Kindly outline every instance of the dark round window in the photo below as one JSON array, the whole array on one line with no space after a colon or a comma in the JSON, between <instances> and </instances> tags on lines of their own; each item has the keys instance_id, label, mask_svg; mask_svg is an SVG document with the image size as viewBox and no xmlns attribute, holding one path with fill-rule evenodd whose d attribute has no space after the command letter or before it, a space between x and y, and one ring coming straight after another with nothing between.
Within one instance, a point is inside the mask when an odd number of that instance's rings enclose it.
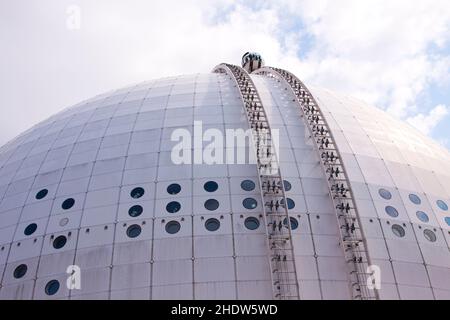
<instances>
[{"instance_id":1,"label":"dark round window","mask_svg":"<svg viewBox=\"0 0 450 320\"><path fill-rule=\"evenodd\" d=\"M444 211L448 211L448 209L449 209L447 204L443 201L441 200L439 200L436 202L439 208Z\"/></svg>"},{"instance_id":2,"label":"dark round window","mask_svg":"<svg viewBox=\"0 0 450 320\"><path fill-rule=\"evenodd\" d=\"M296 230L298 228L299 224L297 219L293 217L288 218L290 219L291 230ZM283 222L284 225L287 226L287 218L285 218Z\"/></svg>"},{"instance_id":3,"label":"dark round window","mask_svg":"<svg viewBox=\"0 0 450 320\"><path fill-rule=\"evenodd\" d=\"M67 238L65 236L61 235L54 239L53 243L53 247L56 249L60 249L64 247L67 241Z\"/></svg>"},{"instance_id":4,"label":"dark round window","mask_svg":"<svg viewBox=\"0 0 450 320\"><path fill-rule=\"evenodd\" d=\"M248 209L252 210L256 208L258 204L257 205L257 201L253 198L247 198L243 200L243 206L247 209Z\"/></svg>"},{"instance_id":5,"label":"dark round window","mask_svg":"<svg viewBox=\"0 0 450 320\"><path fill-rule=\"evenodd\" d=\"M450 217L447 217L443 220L445 220L446 224L450 226Z\"/></svg>"},{"instance_id":6,"label":"dark round window","mask_svg":"<svg viewBox=\"0 0 450 320\"><path fill-rule=\"evenodd\" d=\"M401 226L397 224L395 224L392 226L392 230L394 234L398 237L404 237L406 233L405 232L404 228Z\"/></svg>"},{"instance_id":7,"label":"dark round window","mask_svg":"<svg viewBox=\"0 0 450 320\"><path fill-rule=\"evenodd\" d=\"M141 215L143 211L143 207L139 205L134 205L128 210L128 214L132 217L137 217Z\"/></svg>"},{"instance_id":8,"label":"dark round window","mask_svg":"<svg viewBox=\"0 0 450 320\"><path fill-rule=\"evenodd\" d=\"M427 214L425 212L421 211L417 211L416 214L417 218L421 221L425 223L429 222L429 218Z\"/></svg>"},{"instance_id":9,"label":"dark round window","mask_svg":"<svg viewBox=\"0 0 450 320\"><path fill-rule=\"evenodd\" d=\"M213 232L218 230L220 227L220 221L218 219L212 218L210 219L208 219L205 223L205 228L209 231Z\"/></svg>"},{"instance_id":10,"label":"dark round window","mask_svg":"<svg viewBox=\"0 0 450 320\"><path fill-rule=\"evenodd\" d=\"M172 195L176 195L176 194L180 193L181 189L181 186L178 184L172 184L167 187L167 192Z\"/></svg>"},{"instance_id":11,"label":"dark round window","mask_svg":"<svg viewBox=\"0 0 450 320\"><path fill-rule=\"evenodd\" d=\"M214 192L218 190L218 186L217 182L213 181L209 181L204 184L204 190L208 192Z\"/></svg>"},{"instance_id":12,"label":"dark round window","mask_svg":"<svg viewBox=\"0 0 450 320\"><path fill-rule=\"evenodd\" d=\"M69 198L65 200L64 201L62 204L62 209L67 210L73 207L75 203L75 200L73 198Z\"/></svg>"},{"instance_id":13,"label":"dark round window","mask_svg":"<svg viewBox=\"0 0 450 320\"><path fill-rule=\"evenodd\" d=\"M215 199L210 199L205 202L204 206L207 210L212 211L217 210L219 207L219 202Z\"/></svg>"},{"instance_id":14,"label":"dark round window","mask_svg":"<svg viewBox=\"0 0 450 320\"><path fill-rule=\"evenodd\" d=\"M253 217L249 217L245 219L244 223L246 228L250 230L255 230L259 228L260 224L259 220L257 218Z\"/></svg>"},{"instance_id":15,"label":"dark round window","mask_svg":"<svg viewBox=\"0 0 450 320\"><path fill-rule=\"evenodd\" d=\"M166 207L167 212L171 213L175 213L179 211L181 208L181 204L178 202L174 201L167 204Z\"/></svg>"},{"instance_id":16,"label":"dark round window","mask_svg":"<svg viewBox=\"0 0 450 320\"><path fill-rule=\"evenodd\" d=\"M175 221L171 221L167 223L165 227L166 232L170 234L174 234L178 233L181 228L181 226L179 222Z\"/></svg>"},{"instance_id":17,"label":"dark round window","mask_svg":"<svg viewBox=\"0 0 450 320\"><path fill-rule=\"evenodd\" d=\"M139 225L135 224L128 227L126 232L128 237L130 238L134 238L138 237L141 233L141 227Z\"/></svg>"},{"instance_id":18,"label":"dark round window","mask_svg":"<svg viewBox=\"0 0 450 320\"><path fill-rule=\"evenodd\" d=\"M135 188L130 192L130 196L135 199L141 198L144 195L145 191L143 188L139 187L136 188Z\"/></svg>"},{"instance_id":19,"label":"dark round window","mask_svg":"<svg viewBox=\"0 0 450 320\"><path fill-rule=\"evenodd\" d=\"M387 206L385 209L385 211L390 217L394 217L394 218L399 216L399 214L396 208L395 208L391 206Z\"/></svg>"},{"instance_id":20,"label":"dark round window","mask_svg":"<svg viewBox=\"0 0 450 320\"><path fill-rule=\"evenodd\" d=\"M383 199L388 200L392 199L392 195L391 192L385 189L379 189L378 194L379 192L379 194Z\"/></svg>"},{"instance_id":21,"label":"dark round window","mask_svg":"<svg viewBox=\"0 0 450 320\"><path fill-rule=\"evenodd\" d=\"M292 199L288 198L287 197L288 209L292 209L295 208L295 203ZM284 199L283 198L280 202L283 206L284 204Z\"/></svg>"},{"instance_id":22,"label":"dark round window","mask_svg":"<svg viewBox=\"0 0 450 320\"><path fill-rule=\"evenodd\" d=\"M26 273L28 268L27 269L27 265L23 264L22 264L18 266L17 266L14 271L13 276L14 274L14 278L19 279L23 277Z\"/></svg>"},{"instance_id":23,"label":"dark round window","mask_svg":"<svg viewBox=\"0 0 450 320\"><path fill-rule=\"evenodd\" d=\"M45 293L50 296L56 294L58 291L60 287L60 285L59 281L55 280L52 280L48 282L45 287Z\"/></svg>"},{"instance_id":24,"label":"dark round window","mask_svg":"<svg viewBox=\"0 0 450 320\"><path fill-rule=\"evenodd\" d=\"M422 204L421 203L421 199L418 196L414 194L410 194L409 197L410 201L415 204L418 205Z\"/></svg>"},{"instance_id":25,"label":"dark round window","mask_svg":"<svg viewBox=\"0 0 450 320\"><path fill-rule=\"evenodd\" d=\"M241 182L241 186L242 190L247 191L252 191L254 190L256 186L254 182L250 180L245 180Z\"/></svg>"},{"instance_id":26,"label":"dark round window","mask_svg":"<svg viewBox=\"0 0 450 320\"><path fill-rule=\"evenodd\" d=\"M36 223L32 223L30 224L25 228L24 233L27 236L32 235L37 229L37 225Z\"/></svg>"},{"instance_id":27,"label":"dark round window","mask_svg":"<svg viewBox=\"0 0 450 320\"><path fill-rule=\"evenodd\" d=\"M290 191L292 188L292 186L290 182L286 180L283 181L285 191Z\"/></svg>"},{"instance_id":28,"label":"dark round window","mask_svg":"<svg viewBox=\"0 0 450 320\"><path fill-rule=\"evenodd\" d=\"M432 242L436 242L437 240L436 234L431 230L427 229L425 230L424 231L424 236L428 241Z\"/></svg>"},{"instance_id":29,"label":"dark round window","mask_svg":"<svg viewBox=\"0 0 450 320\"><path fill-rule=\"evenodd\" d=\"M47 196L48 192L48 190L47 189L43 189L41 190L36 194L35 198L38 200L42 199Z\"/></svg>"}]
</instances>

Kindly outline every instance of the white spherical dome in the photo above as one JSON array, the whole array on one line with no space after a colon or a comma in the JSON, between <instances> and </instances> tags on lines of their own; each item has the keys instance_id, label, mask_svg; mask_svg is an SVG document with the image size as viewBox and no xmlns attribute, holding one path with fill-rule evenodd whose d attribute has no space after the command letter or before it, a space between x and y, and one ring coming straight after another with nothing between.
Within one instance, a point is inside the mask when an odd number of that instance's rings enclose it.
<instances>
[{"instance_id":1,"label":"white spherical dome","mask_svg":"<svg viewBox=\"0 0 450 320\"><path fill-rule=\"evenodd\" d=\"M67 109L28 130L0 149L0 299L273 299L273 270L270 265L267 229L263 208L266 203L262 195L257 165L252 163L196 164L173 164L171 151L178 142L171 140L173 131L181 128L193 133L195 122L201 121L203 130L249 129L244 104L233 79L226 74L212 73L165 78L139 84L98 96ZM447 151L405 124L391 118L382 111L351 98L341 96L320 88L311 88L311 92L321 109L333 134L347 172L371 264L381 268L379 299L450 299L450 211L450 157ZM296 282L300 299L352 299L348 268L340 242L340 229L327 175L321 164L321 157L295 96L283 81L253 73L251 77L260 96L272 130L279 131L279 160L291 223ZM65 285L74 267L80 276L80 288Z\"/></svg>"}]
</instances>

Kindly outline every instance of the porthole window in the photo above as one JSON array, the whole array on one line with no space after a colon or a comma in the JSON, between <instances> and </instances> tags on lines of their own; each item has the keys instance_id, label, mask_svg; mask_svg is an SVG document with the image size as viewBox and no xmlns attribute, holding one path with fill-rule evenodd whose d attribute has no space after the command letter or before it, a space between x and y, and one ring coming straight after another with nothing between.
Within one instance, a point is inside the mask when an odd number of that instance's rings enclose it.
<instances>
[{"instance_id":1,"label":"porthole window","mask_svg":"<svg viewBox=\"0 0 450 320\"><path fill-rule=\"evenodd\" d=\"M290 221L291 229L292 231L297 229L299 225L298 220L296 218L292 217L289 217ZM285 218L283 222L283 223L287 228L287 218Z\"/></svg>"},{"instance_id":2,"label":"porthole window","mask_svg":"<svg viewBox=\"0 0 450 320\"><path fill-rule=\"evenodd\" d=\"M288 209L292 209L295 208L295 204L294 200L293 200L289 198L287 198L288 208ZM283 206L284 204L284 199L283 198L280 202Z\"/></svg>"},{"instance_id":3,"label":"porthole window","mask_svg":"<svg viewBox=\"0 0 450 320\"><path fill-rule=\"evenodd\" d=\"M172 184L167 187L167 192L171 195L175 195L179 193L180 193L181 189L181 186L178 184Z\"/></svg>"},{"instance_id":4,"label":"porthole window","mask_svg":"<svg viewBox=\"0 0 450 320\"><path fill-rule=\"evenodd\" d=\"M247 209L252 210L256 208L258 204L257 205L257 201L253 198L247 198L243 200L243 206Z\"/></svg>"},{"instance_id":5,"label":"porthole window","mask_svg":"<svg viewBox=\"0 0 450 320\"><path fill-rule=\"evenodd\" d=\"M130 196L135 199L141 198L145 193L145 190L143 188L139 187L136 188L135 188L130 192Z\"/></svg>"},{"instance_id":6,"label":"porthole window","mask_svg":"<svg viewBox=\"0 0 450 320\"><path fill-rule=\"evenodd\" d=\"M75 200L73 198L69 198L65 200L64 201L62 204L62 209L67 210L73 207L75 203Z\"/></svg>"},{"instance_id":7,"label":"porthole window","mask_svg":"<svg viewBox=\"0 0 450 320\"><path fill-rule=\"evenodd\" d=\"M67 238L65 236L61 235L54 239L53 243L53 247L56 249L60 249L64 247L67 241Z\"/></svg>"},{"instance_id":8,"label":"porthole window","mask_svg":"<svg viewBox=\"0 0 450 320\"><path fill-rule=\"evenodd\" d=\"M416 214L417 218L422 222L426 223L429 222L429 218L427 214L425 212L421 211L417 211Z\"/></svg>"},{"instance_id":9,"label":"porthole window","mask_svg":"<svg viewBox=\"0 0 450 320\"><path fill-rule=\"evenodd\" d=\"M387 206L385 209L385 212L391 217L395 218L399 216L399 214L397 210L397 209L391 206Z\"/></svg>"},{"instance_id":10,"label":"porthole window","mask_svg":"<svg viewBox=\"0 0 450 320\"><path fill-rule=\"evenodd\" d=\"M397 224L395 224L392 226L392 230L394 234L398 237L404 237L406 233L405 232L404 228L401 226Z\"/></svg>"},{"instance_id":11,"label":"porthole window","mask_svg":"<svg viewBox=\"0 0 450 320\"><path fill-rule=\"evenodd\" d=\"M141 233L141 231L142 231L140 226L136 224L135 224L128 227L126 232L128 237L130 238L134 238L138 237Z\"/></svg>"},{"instance_id":12,"label":"porthole window","mask_svg":"<svg viewBox=\"0 0 450 320\"><path fill-rule=\"evenodd\" d=\"M14 271L13 274L14 278L19 279L25 276L26 273L28 268L27 269L27 265L23 264L17 266Z\"/></svg>"},{"instance_id":13,"label":"porthole window","mask_svg":"<svg viewBox=\"0 0 450 320\"><path fill-rule=\"evenodd\" d=\"M247 229L251 230L255 230L259 228L260 224L259 220L257 218L253 217L249 217L245 219L244 224Z\"/></svg>"},{"instance_id":14,"label":"porthole window","mask_svg":"<svg viewBox=\"0 0 450 320\"><path fill-rule=\"evenodd\" d=\"M431 230L427 229L425 230L424 231L424 236L428 241L432 242L436 242L437 240L436 234Z\"/></svg>"},{"instance_id":15,"label":"porthole window","mask_svg":"<svg viewBox=\"0 0 450 320\"><path fill-rule=\"evenodd\" d=\"M27 236L32 235L37 229L37 225L36 223L32 223L30 224L25 228L24 233Z\"/></svg>"},{"instance_id":16,"label":"porthole window","mask_svg":"<svg viewBox=\"0 0 450 320\"><path fill-rule=\"evenodd\" d=\"M167 204L166 207L167 212L171 213L175 213L179 211L181 208L181 204L178 202L174 201Z\"/></svg>"},{"instance_id":17,"label":"porthole window","mask_svg":"<svg viewBox=\"0 0 450 320\"><path fill-rule=\"evenodd\" d=\"M210 199L206 201L204 205L205 208L210 211L214 211L218 209L219 207L219 202L217 200L213 199Z\"/></svg>"},{"instance_id":18,"label":"porthole window","mask_svg":"<svg viewBox=\"0 0 450 320\"><path fill-rule=\"evenodd\" d=\"M385 189L379 189L379 191L378 192L381 197L386 200L390 200L392 199L392 195L391 192Z\"/></svg>"},{"instance_id":19,"label":"porthole window","mask_svg":"<svg viewBox=\"0 0 450 320\"><path fill-rule=\"evenodd\" d=\"M448 209L449 209L447 204L443 201L441 200L439 200L436 202L439 208L444 211L448 211Z\"/></svg>"},{"instance_id":20,"label":"porthole window","mask_svg":"<svg viewBox=\"0 0 450 320\"><path fill-rule=\"evenodd\" d=\"M418 205L422 204L421 203L421 199L418 196L414 194L410 194L409 197L410 201L415 204Z\"/></svg>"},{"instance_id":21,"label":"porthole window","mask_svg":"<svg viewBox=\"0 0 450 320\"><path fill-rule=\"evenodd\" d=\"M40 200L47 196L48 192L48 190L47 189L43 189L41 190L36 194L35 198L38 200Z\"/></svg>"},{"instance_id":22,"label":"porthole window","mask_svg":"<svg viewBox=\"0 0 450 320\"><path fill-rule=\"evenodd\" d=\"M178 233L181 228L181 226L179 222L175 221L171 221L167 223L165 227L166 232L170 234L174 234Z\"/></svg>"},{"instance_id":23,"label":"porthole window","mask_svg":"<svg viewBox=\"0 0 450 320\"><path fill-rule=\"evenodd\" d=\"M134 205L128 210L128 214L132 217L137 217L141 215L143 211L143 207L139 205Z\"/></svg>"},{"instance_id":24,"label":"porthole window","mask_svg":"<svg viewBox=\"0 0 450 320\"><path fill-rule=\"evenodd\" d=\"M291 190L292 188L292 186L290 182L286 180L283 181L284 187L284 188L286 192Z\"/></svg>"},{"instance_id":25,"label":"porthole window","mask_svg":"<svg viewBox=\"0 0 450 320\"><path fill-rule=\"evenodd\" d=\"M45 287L45 293L50 296L53 295L55 295L58 291L60 287L60 285L59 281L55 280L52 280L48 282Z\"/></svg>"},{"instance_id":26,"label":"porthole window","mask_svg":"<svg viewBox=\"0 0 450 320\"><path fill-rule=\"evenodd\" d=\"M245 191L253 191L256 187L256 186L254 182L250 180L245 180L241 182L241 189Z\"/></svg>"},{"instance_id":27,"label":"porthole window","mask_svg":"<svg viewBox=\"0 0 450 320\"><path fill-rule=\"evenodd\" d=\"M220 221L218 219L212 218L210 219L208 219L205 223L205 228L209 231L213 232L218 230L220 227Z\"/></svg>"},{"instance_id":28,"label":"porthole window","mask_svg":"<svg viewBox=\"0 0 450 320\"><path fill-rule=\"evenodd\" d=\"M450 226L450 217L447 217L443 220L445 220L446 224Z\"/></svg>"},{"instance_id":29,"label":"porthole window","mask_svg":"<svg viewBox=\"0 0 450 320\"><path fill-rule=\"evenodd\" d=\"M208 192L214 192L218 190L218 186L217 182L213 181L209 181L204 184L204 190Z\"/></svg>"}]
</instances>

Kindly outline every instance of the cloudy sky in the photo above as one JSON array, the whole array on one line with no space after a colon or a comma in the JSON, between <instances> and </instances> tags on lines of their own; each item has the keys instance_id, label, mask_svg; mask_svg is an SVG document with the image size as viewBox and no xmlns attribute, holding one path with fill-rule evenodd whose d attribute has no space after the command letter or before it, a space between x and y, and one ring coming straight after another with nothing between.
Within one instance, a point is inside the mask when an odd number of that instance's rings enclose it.
<instances>
[{"instance_id":1,"label":"cloudy sky","mask_svg":"<svg viewBox=\"0 0 450 320\"><path fill-rule=\"evenodd\" d=\"M66 107L105 91L153 78L187 73L208 72L220 62L239 63L243 52L256 51L263 55L268 65L283 67L292 71L306 82L356 96L406 121L450 149L450 0L280 0L274 1L182 0L0 0L0 145L31 126Z\"/></svg>"}]
</instances>

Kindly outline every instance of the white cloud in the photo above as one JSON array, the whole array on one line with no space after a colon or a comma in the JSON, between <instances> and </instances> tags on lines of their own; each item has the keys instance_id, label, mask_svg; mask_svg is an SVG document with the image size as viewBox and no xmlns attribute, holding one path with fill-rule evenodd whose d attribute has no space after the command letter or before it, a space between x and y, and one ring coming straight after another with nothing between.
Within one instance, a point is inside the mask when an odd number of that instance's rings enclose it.
<instances>
[{"instance_id":1,"label":"white cloud","mask_svg":"<svg viewBox=\"0 0 450 320\"><path fill-rule=\"evenodd\" d=\"M417 99L431 83L449 81L450 57L439 54L429 54L428 48L431 44L439 48L447 45L450 37L450 2L446 0L423 1L389 0L282 0L275 2L256 2L256 8L250 8L246 1L174 0L153 1L135 0L126 1L114 0L48 0L44 3L38 0L18 0L11 2L0 2L0 42L11 44L0 50L0 86L3 90L0 100L0 106L8 106L8 117L0 116L0 145L28 127L69 105L107 90L144 80L183 73L208 72L219 62L239 62L243 53L251 49L262 53L268 64L287 68L306 81L350 94L387 109L393 114L404 118L419 111ZM72 32L66 28L66 7L73 4L81 7L81 30ZM306 29L300 30L286 27L301 20ZM297 53L307 49L307 56L299 60ZM304 41L313 36L313 42Z\"/></svg>"},{"instance_id":2,"label":"white cloud","mask_svg":"<svg viewBox=\"0 0 450 320\"><path fill-rule=\"evenodd\" d=\"M434 127L450 113L450 107L443 105L439 105L432 109L429 113L425 114L422 113L418 114L413 117L407 119L408 124L409 123L423 133L429 135Z\"/></svg>"}]
</instances>

